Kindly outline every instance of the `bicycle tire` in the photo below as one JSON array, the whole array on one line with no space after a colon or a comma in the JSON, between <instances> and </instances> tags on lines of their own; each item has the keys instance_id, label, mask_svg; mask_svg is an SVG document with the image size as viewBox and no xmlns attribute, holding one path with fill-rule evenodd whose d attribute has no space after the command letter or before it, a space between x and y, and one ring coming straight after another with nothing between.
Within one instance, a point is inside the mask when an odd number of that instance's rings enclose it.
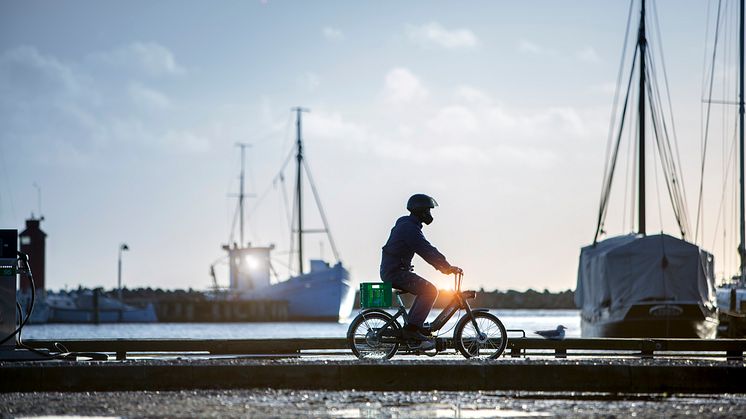
<instances>
[{"instance_id":1,"label":"bicycle tire","mask_svg":"<svg viewBox=\"0 0 746 419\"><path fill-rule=\"evenodd\" d=\"M391 338L386 342L381 342L380 338L376 338L372 333L394 318L391 315L383 311L375 311L369 311L360 313L351 323L347 333L347 339L348 345L356 357L360 359L389 359L395 355L399 347L399 339ZM398 322L394 320L389 327L398 330L401 328Z\"/></svg>"},{"instance_id":2,"label":"bicycle tire","mask_svg":"<svg viewBox=\"0 0 746 419\"><path fill-rule=\"evenodd\" d=\"M500 320L495 316L489 313L482 311L477 311L471 313L481 332L486 335L481 340L477 335L472 323L470 316L466 315L459 320L454 331L454 343L459 352L466 358L496 359L503 353L507 346L508 339L506 329Z\"/></svg>"}]
</instances>

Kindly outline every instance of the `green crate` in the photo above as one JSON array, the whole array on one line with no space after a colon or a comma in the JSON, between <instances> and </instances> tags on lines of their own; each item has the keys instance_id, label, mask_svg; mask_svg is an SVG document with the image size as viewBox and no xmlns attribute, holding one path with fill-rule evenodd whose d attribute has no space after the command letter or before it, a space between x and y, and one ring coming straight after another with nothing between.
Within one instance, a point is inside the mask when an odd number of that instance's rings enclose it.
<instances>
[{"instance_id":1,"label":"green crate","mask_svg":"<svg viewBox=\"0 0 746 419\"><path fill-rule=\"evenodd\" d=\"M362 308L384 308L391 307L392 303L392 288L390 283L380 282L376 283L360 283L360 304Z\"/></svg>"}]
</instances>

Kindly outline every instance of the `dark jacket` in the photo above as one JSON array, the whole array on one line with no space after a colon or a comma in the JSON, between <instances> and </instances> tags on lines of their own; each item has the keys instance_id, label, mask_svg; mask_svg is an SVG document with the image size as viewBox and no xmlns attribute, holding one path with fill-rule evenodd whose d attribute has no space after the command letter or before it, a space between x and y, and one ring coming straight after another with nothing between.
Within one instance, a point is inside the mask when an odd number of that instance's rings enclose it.
<instances>
[{"instance_id":1,"label":"dark jacket","mask_svg":"<svg viewBox=\"0 0 746 419\"><path fill-rule=\"evenodd\" d=\"M382 257L380 269L381 280L388 276L402 271L410 271L411 263L415 253L437 269L443 271L450 267L444 255L428 242L422 232L422 224L415 216L410 215L399 218L392 229L388 240L382 249Z\"/></svg>"}]
</instances>

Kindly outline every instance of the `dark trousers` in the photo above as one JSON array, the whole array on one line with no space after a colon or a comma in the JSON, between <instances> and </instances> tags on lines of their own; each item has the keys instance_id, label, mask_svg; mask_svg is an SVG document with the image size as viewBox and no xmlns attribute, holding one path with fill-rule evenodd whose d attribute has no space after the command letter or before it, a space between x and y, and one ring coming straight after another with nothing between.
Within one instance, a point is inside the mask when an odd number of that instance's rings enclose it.
<instances>
[{"instance_id":1,"label":"dark trousers","mask_svg":"<svg viewBox=\"0 0 746 419\"><path fill-rule=\"evenodd\" d=\"M408 315L408 324L421 327L425 321L438 295L438 290L433 284L413 272L407 271L400 271L386 275L382 275L383 282L390 282L394 288L406 291L416 296Z\"/></svg>"}]
</instances>

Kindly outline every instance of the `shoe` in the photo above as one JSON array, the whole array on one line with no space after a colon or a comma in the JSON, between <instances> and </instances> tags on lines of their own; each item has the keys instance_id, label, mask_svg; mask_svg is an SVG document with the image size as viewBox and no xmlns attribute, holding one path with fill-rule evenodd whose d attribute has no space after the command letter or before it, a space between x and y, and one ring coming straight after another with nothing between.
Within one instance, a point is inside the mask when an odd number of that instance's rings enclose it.
<instances>
[{"instance_id":1,"label":"shoe","mask_svg":"<svg viewBox=\"0 0 746 419\"><path fill-rule=\"evenodd\" d=\"M430 340L421 341L418 343L412 343L408 344L409 348L423 351L427 351L432 350L436 348L436 343L434 339L428 339Z\"/></svg>"},{"instance_id":2,"label":"shoe","mask_svg":"<svg viewBox=\"0 0 746 419\"><path fill-rule=\"evenodd\" d=\"M409 342L408 345L410 349L429 350L434 349L436 345L435 340L432 336L429 337L425 335L418 330L410 330L406 328L402 330L402 339Z\"/></svg>"}]
</instances>

